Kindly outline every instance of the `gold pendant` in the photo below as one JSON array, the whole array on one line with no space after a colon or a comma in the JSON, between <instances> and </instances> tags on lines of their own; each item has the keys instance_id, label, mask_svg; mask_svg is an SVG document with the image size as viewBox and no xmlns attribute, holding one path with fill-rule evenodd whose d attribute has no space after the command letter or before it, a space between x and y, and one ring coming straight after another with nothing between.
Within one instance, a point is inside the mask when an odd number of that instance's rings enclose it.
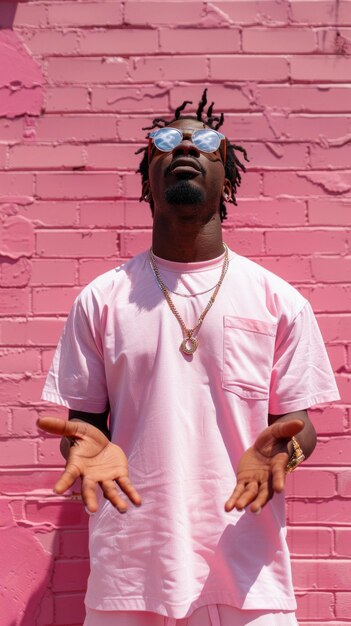
<instances>
[{"instance_id":1,"label":"gold pendant","mask_svg":"<svg viewBox=\"0 0 351 626\"><path fill-rule=\"evenodd\" d=\"M196 350L198 346L198 341L192 336L188 336L182 341L181 345L181 349L184 353L188 355L192 355ZM188 341L190 344L190 346L188 346Z\"/></svg>"}]
</instances>

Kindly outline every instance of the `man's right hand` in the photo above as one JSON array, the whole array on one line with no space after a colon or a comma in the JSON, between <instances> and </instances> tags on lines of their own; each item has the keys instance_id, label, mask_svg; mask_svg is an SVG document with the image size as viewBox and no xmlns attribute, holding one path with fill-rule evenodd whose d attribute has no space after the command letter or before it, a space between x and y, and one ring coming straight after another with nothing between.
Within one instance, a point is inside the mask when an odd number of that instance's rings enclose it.
<instances>
[{"instance_id":1,"label":"man's right hand","mask_svg":"<svg viewBox=\"0 0 351 626\"><path fill-rule=\"evenodd\" d=\"M37 424L39 428L49 433L68 437L72 443L68 453L65 470L55 485L53 490L58 494L62 494L71 487L77 478L81 478L81 491L83 501L89 512L93 513L97 511L98 507L96 492L97 483L99 484L105 497L123 514L127 509L129 504L120 496L117 486L127 495L131 502L137 506L141 504L140 496L129 480L127 458L122 449L109 441L105 435L97 428L92 425L82 421L67 421L59 418L49 417L38 418Z\"/></svg>"}]
</instances>

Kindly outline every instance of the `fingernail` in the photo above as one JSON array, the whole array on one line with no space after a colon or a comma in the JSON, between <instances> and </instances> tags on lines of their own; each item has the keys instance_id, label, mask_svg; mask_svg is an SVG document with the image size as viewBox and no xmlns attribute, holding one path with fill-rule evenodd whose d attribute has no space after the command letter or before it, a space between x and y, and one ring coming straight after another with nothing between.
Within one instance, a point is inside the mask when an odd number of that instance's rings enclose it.
<instances>
[{"instance_id":1,"label":"fingernail","mask_svg":"<svg viewBox=\"0 0 351 626\"><path fill-rule=\"evenodd\" d=\"M262 509L260 506L255 512L254 510L254 514L256 515L259 515L261 513Z\"/></svg>"},{"instance_id":2,"label":"fingernail","mask_svg":"<svg viewBox=\"0 0 351 626\"><path fill-rule=\"evenodd\" d=\"M94 515L96 513L94 512L89 511L88 507L86 506L85 505L84 509L86 513L90 516Z\"/></svg>"}]
</instances>

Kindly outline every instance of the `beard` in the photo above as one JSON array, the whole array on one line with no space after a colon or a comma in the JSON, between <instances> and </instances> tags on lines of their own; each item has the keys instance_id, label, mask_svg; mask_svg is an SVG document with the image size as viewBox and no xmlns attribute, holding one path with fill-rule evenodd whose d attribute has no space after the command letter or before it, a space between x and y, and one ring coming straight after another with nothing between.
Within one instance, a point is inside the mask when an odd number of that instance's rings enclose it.
<instances>
[{"instance_id":1,"label":"beard","mask_svg":"<svg viewBox=\"0 0 351 626\"><path fill-rule=\"evenodd\" d=\"M195 186L191 184L190 180L180 180L173 185L167 188L165 192L165 198L168 204L175 205L197 205L203 203L204 199L204 195L203 191L199 189Z\"/></svg>"}]
</instances>

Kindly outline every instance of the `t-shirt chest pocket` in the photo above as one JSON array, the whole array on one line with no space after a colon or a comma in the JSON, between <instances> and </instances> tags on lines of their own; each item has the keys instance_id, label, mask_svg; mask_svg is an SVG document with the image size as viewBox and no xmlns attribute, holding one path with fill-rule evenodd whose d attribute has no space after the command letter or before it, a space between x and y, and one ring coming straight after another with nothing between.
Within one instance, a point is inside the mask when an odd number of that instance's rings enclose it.
<instances>
[{"instance_id":1,"label":"t-shirt chest pocket","mask_svg":"<svg viewBox=\"0 0 351 626\"><path fill-rule=\"evenodd\" d=\"M244 398L253 399L263 399L268 398L274 351L276 332L276 325L265 321L231 316L224 316L224 339L223 362L223 387Z\"/></svg>"}]
</instances>

